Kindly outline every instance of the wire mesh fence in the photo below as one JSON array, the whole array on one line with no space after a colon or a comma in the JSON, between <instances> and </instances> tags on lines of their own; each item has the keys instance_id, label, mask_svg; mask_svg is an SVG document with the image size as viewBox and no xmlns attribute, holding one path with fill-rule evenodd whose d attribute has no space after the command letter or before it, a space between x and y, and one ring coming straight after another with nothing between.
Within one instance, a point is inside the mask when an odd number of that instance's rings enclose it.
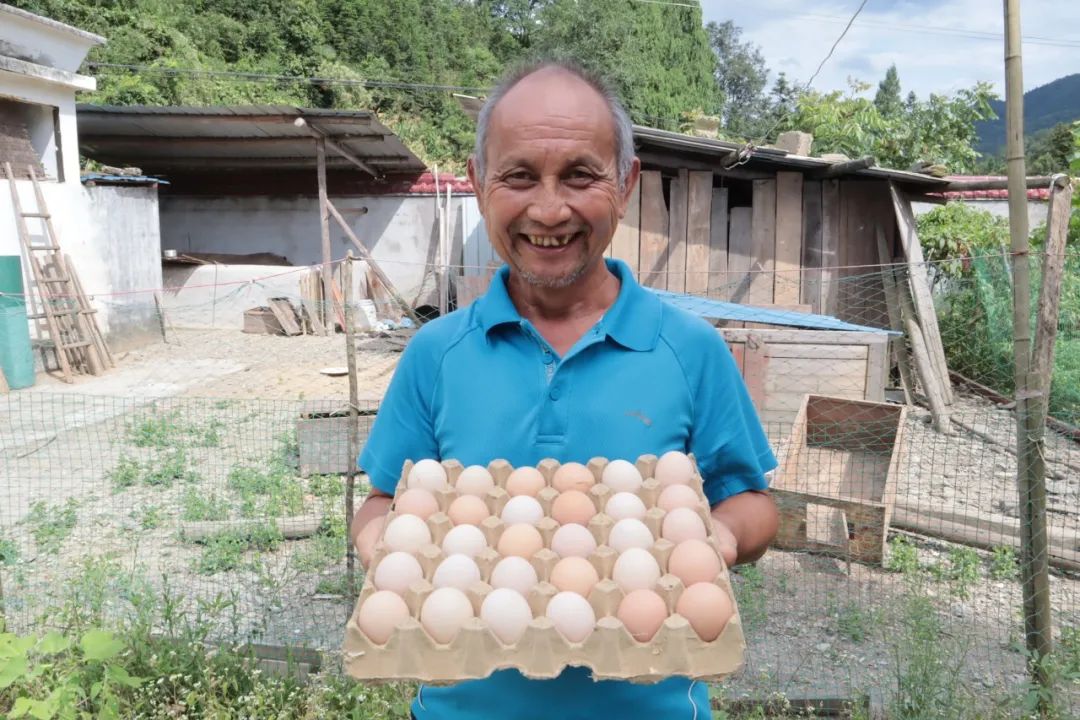
<instances>
[{"instance_id":1,"label":"wire mesh fence","mask_svg":"<svg viewBox=\"0 0 1080 720\"><path fill-rule=\"evenodd\" d=\"M793 329L744 321L722 324L782 464L772 478L783 521L775 547L756 564L738 567L733 578L747 640L746 669L713 689L716 696L854 700L863 697L897 717L1017 717L1030 697L1020 576L1021 536L1012 381L1011 293L1006 262L990 255L953 267L926 267L954 393L947 432L934 423L915 372L906 403L897 360L913 365L905 339L894 345L879 333ZM155 623L196 618L213 625L212 639L336 653L361 575L350 581L345 561L345 477L349 459L344 384L295 385L295 364L307 352L344 359L339 338L246 336L231 330L172 330L172 343L153 350L166 365L140 365L137 356L112 374L134 374L134 382L17 391L0 399L0 577L4 618L16 632L69 623L72 613L109 625L149 615ZM1063 717L1080 712L1080 446L1069 428L1080 421L1080 268L1071 256L1065 278L1049 413L1058 420L1046 437L1050 593L1055 643L1052 667ZM869 328L889 328L886 275L907 282L891 268L836 279L840 318ZM385 348L361 357L360 433L361 446L400 349ZM253 377L226 387L214 379L223 375ZM169 384L163 375L186 373L190 382ZM367 488L359 477L357 504Z\"/></svg>"}]
</instances>

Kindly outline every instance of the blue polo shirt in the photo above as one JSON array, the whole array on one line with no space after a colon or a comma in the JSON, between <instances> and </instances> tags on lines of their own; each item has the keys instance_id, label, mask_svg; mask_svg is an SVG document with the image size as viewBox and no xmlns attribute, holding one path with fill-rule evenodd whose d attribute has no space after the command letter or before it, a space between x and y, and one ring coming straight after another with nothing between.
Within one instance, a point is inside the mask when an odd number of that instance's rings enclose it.
<instances>
[{"instance_id":1,"label":"blue polo shirt","mask_svg":"<svg viewBox=\"0 0 1080 720\"><path fill-rule=\"evenodd\" d=\"M605 315L561 358L528 321L520 316L506 290L507 266L494 277L488 292L469 306L426 324L411 340L396 370L359 461L374 487L393 495L405 459L456 459L468 466L503 458L514 466L534 465L544 458L583 462L595 456L631 459L674 449L694 453L705 481L705 494L712 504L742 491L767 488L764 474L777 464L732 356L718 332L705 321L669 305L637 284L625 262L606 260L621 284L617 300ZM412 709L419 720L562 719L711 718L706 684L678 676L652 685L592 680L587 669L574 666L552 680L532 681L513 670L498 671L488 678L445 687L421 686Z\"/></svg>"}]
</instances>

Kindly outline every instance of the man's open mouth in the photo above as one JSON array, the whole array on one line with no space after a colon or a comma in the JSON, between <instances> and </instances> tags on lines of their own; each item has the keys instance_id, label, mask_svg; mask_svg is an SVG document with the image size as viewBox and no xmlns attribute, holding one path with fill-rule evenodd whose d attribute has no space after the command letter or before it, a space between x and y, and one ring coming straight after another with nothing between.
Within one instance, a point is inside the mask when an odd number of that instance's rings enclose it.
<instances>
[{"instance_id":1,"label":"man's open mouth","mask_svg":"<svg viewBox=\"0 0 1080 720\"><path fill-rule=\"evenodd\" d=\"M575 233L558 235L538 235L524 234L523 236L533 247L550 247L555 248L567 246L573 240L583 236L584 232Z\"/></svg>"}]
</instances>

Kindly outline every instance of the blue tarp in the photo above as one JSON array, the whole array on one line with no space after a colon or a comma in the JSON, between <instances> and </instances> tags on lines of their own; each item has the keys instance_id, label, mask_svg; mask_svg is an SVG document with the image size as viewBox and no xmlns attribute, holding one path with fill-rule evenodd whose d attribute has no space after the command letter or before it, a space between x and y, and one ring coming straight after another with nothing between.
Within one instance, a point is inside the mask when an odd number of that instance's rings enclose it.
<instances>
[{"instance_id":1,"label":"blue tarp","mask_svg":"<svg viewBox=\"0 0 1080 720\"><path fill-rule=\"evenodd\" d=\"M740 322L753 322L807 329L839 331L852 331L900 335L892 331L845 322L831 316L754 307L690 295L651 289L659 297L677 307L709 320L720 320Z\"/></svg>"}]
</instances>

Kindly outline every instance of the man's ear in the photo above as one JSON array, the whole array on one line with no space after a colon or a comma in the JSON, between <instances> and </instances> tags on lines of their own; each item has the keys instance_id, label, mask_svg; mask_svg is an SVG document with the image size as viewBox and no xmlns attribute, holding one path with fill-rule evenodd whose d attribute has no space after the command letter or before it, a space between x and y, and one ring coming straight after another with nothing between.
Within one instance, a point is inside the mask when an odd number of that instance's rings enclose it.
<instances>
[{"instance_id":1,"label":"man's ear","mask_svg":"<svg viewBox=\"0 0 1080 720\"><path fill-rule=\"evenodd\" d=\"M481 183L477 173L474 156L470 155L467 161L467 175L472 186L477 204L482 217L484 214L484 197L481 191Z\"/></svg>"},{"instance_id":2,"label":"man's ear","mask_svg":"<svg viewBox=\"0 0 1080 720\"><path fill-rule=\"evenodd\" d=\"M627 209L630 199L638 183L640 174L640 158L634 157L632 161L631 167L626 179L619 207L619 219L623 218Z\"/></svg>"}]
</instances>

